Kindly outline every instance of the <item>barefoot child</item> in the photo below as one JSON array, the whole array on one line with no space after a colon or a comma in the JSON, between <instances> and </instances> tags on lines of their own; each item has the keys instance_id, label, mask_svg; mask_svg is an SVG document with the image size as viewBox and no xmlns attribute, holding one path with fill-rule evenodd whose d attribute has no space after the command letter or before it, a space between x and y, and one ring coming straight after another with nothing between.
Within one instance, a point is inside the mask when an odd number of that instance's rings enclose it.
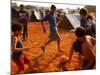
<instances>
[{"instance_id":1,"label":"barefoot child","mask_svg":"<svg viewBox=\"0 0 100 75\"><path fill-rule=\"evenodd\" d=\"M57 27L56 18L55 12L56 10L56 6L55 5L51 5L51 11L45 16L46 17L42 19L44 20L47 19L49 23L50 30L49 39L44 45L44 46L41 47L44 52L46 46L53 41L57 41L58 49L60 51L61 51L60 46L60 38ZM42 23L43 25L43 20Z\"/></svg>"},{"instance_id":2,"label":"barefoot child","mask_svg":"<svg viewBox=\"0 0 100 75\"><path fill-rule=\"evenodd\" d=\"M24 53L24 50L29 50L30 48L25 47L27 48L23 48L22 40L21 37L23 28L22 27L20 24L15 24L13 25L12 26L12 30L13 34L12 39L12 59L16 64L18 66L18 70L17 73L24 73L24 64L28 64L31 69L32 67L32 66L29 59L27 57Z\"/></svg>"},{"instance_id":3,"label":"barefoot child","mask_svg":"<svg viewBox=\"0 0 100 75\"><path fill-rule=\"evenodd\" d=\"M92 69L95 64L95 57L92 52L93 46L95 43L95 39L93 37L89 36L86 35L85 30L84 28L80 27L76 29L75 34L77 38L75 42L73 43L72 48L70 54L69 61L70 61L74 50L76 52L79 54L80 66L82 67L79 69L84 69L84 70L88 69ZM82 55L84 58L84 60L83 60ZM82 63L81 64L82 61L84 62Z\"/></svg>"}]
</instances>

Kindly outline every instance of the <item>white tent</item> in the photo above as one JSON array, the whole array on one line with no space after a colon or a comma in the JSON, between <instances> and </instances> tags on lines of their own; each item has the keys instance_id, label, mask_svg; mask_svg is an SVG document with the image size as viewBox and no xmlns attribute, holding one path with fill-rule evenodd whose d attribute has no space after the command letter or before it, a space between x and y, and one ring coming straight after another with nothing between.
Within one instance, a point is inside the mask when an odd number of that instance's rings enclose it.
<instances>
[{"instance_id":1,"label":"white tent","mask_svg":"<svg viewBox=\"0 0 100 75\"><path fill-rule=\"evenodd\" d=\"M34 9L35 15L37 20L41 20L40 12L39 11Z\"/></svg>"},{"instance_id":2,"label":"white tent","mask_svg":"<svg viewBox=\"0 0 100 75\"><path fill-rule=\"evenodd\" d=\"M66 19L68 19L74 29L75 29L80 26L80 19L79 14L66 14L65 17L66 15ZM37 20L41 20L43 17L39 10L35 10L34 8L35 15ZM42 13L43 13L43 12L42 11Z\"/></svg>"},{"instance_id":3,"label":"white tent","mask_svg":"<svg viewBox=\"0 0 100 75\"><path fill-rule=\"evenodd\" d=\"M70 22L74 29L75 29L80 26L80 24L79 15L72 14L74 15L70 14L67 14L66 16L67 18Z\"/></svg>"}]
</instances>

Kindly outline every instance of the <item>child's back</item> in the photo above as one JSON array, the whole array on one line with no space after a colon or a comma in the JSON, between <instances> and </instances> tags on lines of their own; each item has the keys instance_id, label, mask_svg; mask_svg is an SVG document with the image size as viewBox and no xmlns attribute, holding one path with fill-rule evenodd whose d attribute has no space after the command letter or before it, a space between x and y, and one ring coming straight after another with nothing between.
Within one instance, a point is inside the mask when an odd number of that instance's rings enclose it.
<instances>
[{"instance_id":1,"label":"child's back","mask_svg":"<svg viewBox=\"0 0 100 75\"><path fill-rule=\"evenodd\" d=\"M86 40L82 45L82 52L86 58L88 60L92 60L92 57L94 59L95 58L92 51L93 51L93 38L90 36L86 36Z\"/></svg>"},{"instance_id":2,"label":"child's back","mask_svg":"<svg viewBox=\"0 0 100 75\"><path fill-rule=\"evenodd\" d=\"M96 40L92 40L94 39L90 36L86 36L86 41L83 42L82 47L82 54L83 54L85 58L83 64L83 69L92 69L95 64L95 57L93 53L93 42Z\"/></svg>"}]
</instances>

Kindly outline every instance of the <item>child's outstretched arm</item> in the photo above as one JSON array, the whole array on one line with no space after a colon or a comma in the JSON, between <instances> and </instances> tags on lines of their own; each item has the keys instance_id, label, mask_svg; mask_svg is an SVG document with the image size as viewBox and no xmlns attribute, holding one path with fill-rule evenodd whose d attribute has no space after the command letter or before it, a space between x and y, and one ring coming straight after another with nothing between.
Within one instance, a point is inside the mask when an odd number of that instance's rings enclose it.
<instances>
[{"instance_id":1,"label":"child's outstretched arm","mask_svg":"<svg viewBox=\"0 0 100 75\"><path fill-rule=\"evenodd\" d=\"M71 48L69 55L69 60L68 60L70 63L73 53L73 48Z\"/></svg>"},{"instance_id":2,"label":"child's outstretched arm","mask_svg":"<svg viewBox=\"0 0 100 75\"><path fill-rule=\"evenodd\" d=\"M13 52L17 52L27 50L31 49L27 47L23 48L16 48L17 43L17 39L15 38L13 38L13 42L12 47Z\"/></svg>"}]
</instances>

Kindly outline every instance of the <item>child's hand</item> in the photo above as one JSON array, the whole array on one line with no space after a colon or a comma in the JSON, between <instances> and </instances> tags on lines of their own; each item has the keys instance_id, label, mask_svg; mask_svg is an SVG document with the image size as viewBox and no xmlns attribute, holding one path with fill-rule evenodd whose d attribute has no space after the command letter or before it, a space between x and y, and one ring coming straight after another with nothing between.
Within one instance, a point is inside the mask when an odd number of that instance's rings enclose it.
<instances>
[{"instance_id":1,"label":"child's hand","mask_svg":"<svg viewBox=\"0 0 100 75\"><path fill-rule=\"evenodd\" d=\"M30 48L28 47L23 48L26 50L30 50Z\"/></svg>"}]
</instances>

